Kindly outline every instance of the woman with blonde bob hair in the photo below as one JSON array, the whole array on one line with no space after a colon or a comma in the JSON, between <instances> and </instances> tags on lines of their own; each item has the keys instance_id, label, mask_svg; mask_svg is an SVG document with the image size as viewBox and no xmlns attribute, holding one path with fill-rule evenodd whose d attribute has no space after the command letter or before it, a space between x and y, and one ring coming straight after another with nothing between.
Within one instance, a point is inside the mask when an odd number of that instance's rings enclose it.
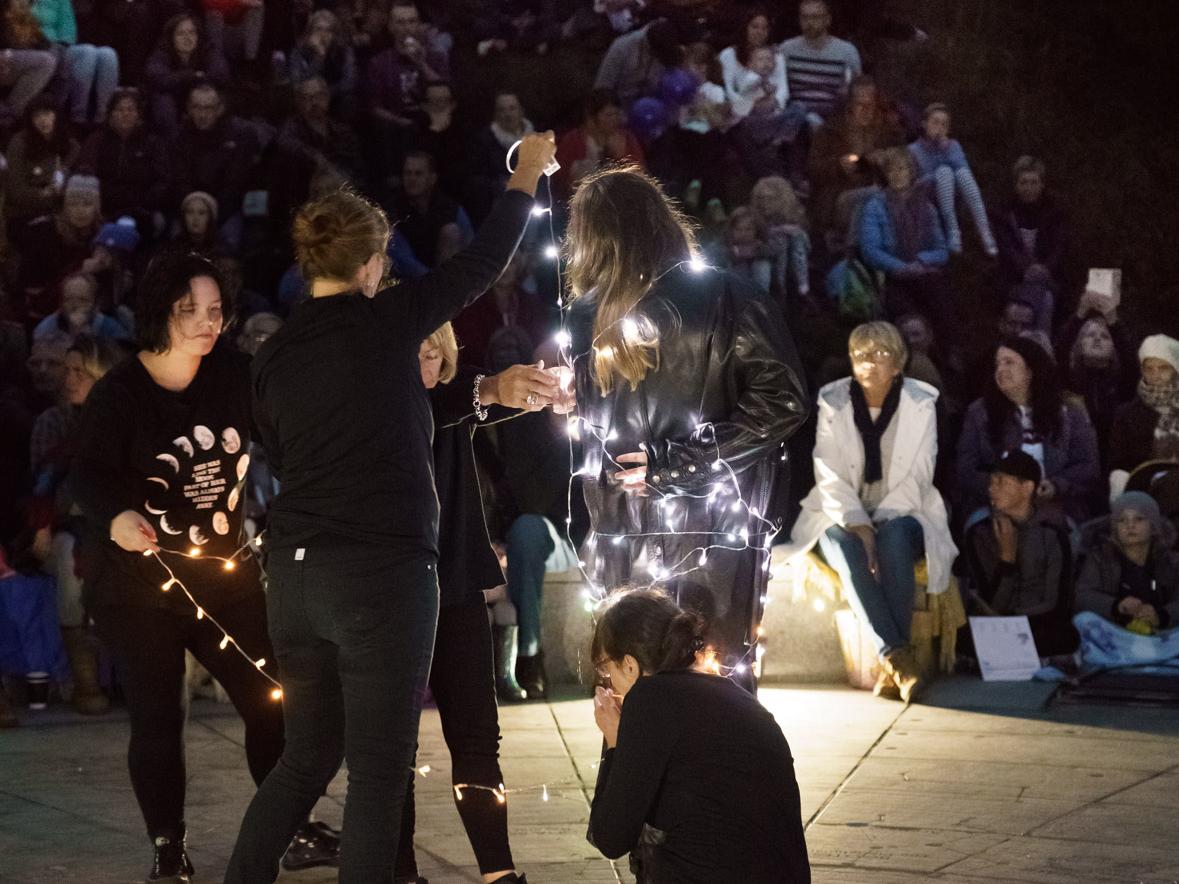
<instances>
[{"instance_id":1,"label":"woman with blonde bob hair","mask_svg":"<svg viewBox=\"0 0 1179 884\"><path fill-rule=\"evenodd\" d=\"M282 681L286 741L282 759L259 789L246 814L227 873L227 884L255 884L276 879L281 850L347 757L349 774L339 874L340 884L367 884L392 878L408 770L412 765L438 615L438 503L432 472L432 413L418 358L422 341L492 285L514 255L533 208L537 181L555 154L551 132L525 137L508 188L469 247L419 280L386 281L389 224L382 210L352 192L336 191L304 205L294 221L295 252L312 297L298 304L283 327L261 346L253 362L254 413L265 452L281 487L272 507L266 547L270 628ZM557 383L541 371L528 376L522 404L539 407L551 403ZM478 375L466 393L480 421L505 388L487 389Z\"/></svg>"},{"instance_id":2,"label":"woman with blonde bob hair","mask_svg":"<svg viewBox=\"0 0 1179 884\"><path fill-rule=\"evenodd\" d=\"M848 343L852 376L829 383L819 391L814 467L816 485L806 497L793 531L788 555L797 557L819 544L829 564L839 574L844 592L861 623L871 632L882 664L875 694L910 701L921 688L921 672L908 646L915 593L914 564L924 556L928 565L928 593L946 592L957 550L950 536L945 504L932 482L937 450L936 388L901 374L909 353L899 330L889 322L869 322L853 329Z\"/></svg>"},{"instance_id":3,"label":"woman with blonde bob hair","mask_svg":"<svg viewBox=\"0 0 1179 884\"><path fill-rule=\"evenodd\" d=\"M768 546L777 527L767 513L781 446L807 416L807 396L794 347L777 306L737 277L707 266L697 257L694 233L656 181L632 166L603 170L582 180L572 200L565 249L572 300L568 315L577 407L573 428L585 442L585 459L580 469L592 530L582 554L590 581L608 591L646 575L683 599L695 593L710 615L709 637L726 665L737 665L748 653L758 620Z\"/></svg>"},{"instance_id":4,"label":"woman with blonde bob hair","mask_svg":"<svg viewBox=\"0 0 1179 884\"><path fill-rule=\"evenodd\" d=\"M429 686L439 711L444 738L451 757L452 783L460 790L454 801L485 881L526 881L513 867L507 824L507 807L494 793L505 780L498 761L499 728L496 679L491 678L494 658L484 592L506 582L488 535L473 444L478 425L517 417L520 412L493 405L482 420L470 393L479 369L460 363L458 340L448 321L423 340L418 351L422 385L427 389L434 418L433 463L439 507L439 612ZM525 403L535 367L515 364L481 381L481 395L493 389L495 402L523 403L526 410L540 410ZM420 881L413 844L415 823L414 772L411 768L394 875L396 881Z\"/></svg>"}]
</instances>

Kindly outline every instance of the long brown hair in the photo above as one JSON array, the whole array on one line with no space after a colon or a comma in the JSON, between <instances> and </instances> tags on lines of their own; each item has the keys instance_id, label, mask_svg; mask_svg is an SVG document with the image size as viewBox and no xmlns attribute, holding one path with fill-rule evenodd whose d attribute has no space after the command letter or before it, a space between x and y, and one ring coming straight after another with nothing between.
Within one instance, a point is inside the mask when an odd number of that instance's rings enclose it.
<instances>
[{"instance_id":1,"label":"long brown hair","mask_svg":"<svg viewBox=\"0 0 1179 884\"><path fill-rule=\"evenodd\" d=\"M571 298L592 297L597 306L594 323L593 376L603 396L610 393L618 379L628 383L632 391L659 362L659 342L654 333L627 333L633 325L624 322L658 277L679 264L694 259L698 251L692 224L663 192L657 182L635 165L605 168L582 179L570 203L570 221L563 249Z\"/></svg>"}]
</instances>

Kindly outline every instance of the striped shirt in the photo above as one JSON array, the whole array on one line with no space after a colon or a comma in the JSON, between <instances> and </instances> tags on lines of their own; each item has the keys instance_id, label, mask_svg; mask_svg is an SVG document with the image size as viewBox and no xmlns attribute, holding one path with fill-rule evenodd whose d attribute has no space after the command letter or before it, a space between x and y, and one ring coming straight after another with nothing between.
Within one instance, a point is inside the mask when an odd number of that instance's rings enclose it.
<instances>
[{"instance_id":1,"label":"striped shirt","mask_svg":"<svg viewBox=\"0 0 1179 884\"><path fill-rule=\"evenodd\" d=\"M826 118L831 114L836 104L845 95L849 81L862 72L862 65L859 53L852 43L830 36L821 48L816 48L809 44L804 37L798 36L781 43L779 50L785 60L790 98L803 102L808 112Z\"/></svg>"}]
</instances>

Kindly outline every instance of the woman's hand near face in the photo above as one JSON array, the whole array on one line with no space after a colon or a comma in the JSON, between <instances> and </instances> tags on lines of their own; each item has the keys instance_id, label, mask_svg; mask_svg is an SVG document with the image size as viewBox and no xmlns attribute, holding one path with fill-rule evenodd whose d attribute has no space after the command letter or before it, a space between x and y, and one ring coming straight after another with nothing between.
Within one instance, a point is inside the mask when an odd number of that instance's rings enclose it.
<instances>
[{"instance_id":1,"label":"woman's hand near face","mask_svg":"<svg viewBox=\"0 0 1179 884\"><path fill-rule=\"evenodd\" d=\"M603 735L607 748L611 749L616 748L621 711L621 703L620 698L607 688L600 686L595 689L594 704L594 714L595 722Z\"/></svg>"}]
</instances>

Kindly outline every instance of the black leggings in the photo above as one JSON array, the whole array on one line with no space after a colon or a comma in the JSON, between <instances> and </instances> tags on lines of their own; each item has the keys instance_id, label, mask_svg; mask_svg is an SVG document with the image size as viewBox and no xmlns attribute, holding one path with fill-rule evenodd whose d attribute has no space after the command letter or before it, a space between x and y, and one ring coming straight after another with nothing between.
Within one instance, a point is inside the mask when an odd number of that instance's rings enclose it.
<instances>
[{"instance_id":1,"label":"black leggings","mask_svg":"<svg viewBox=\"0 0 1179 884\"><path fill-rule=\"evenodd\" d=\"M440 714L443 733L452 761L452 782L497 787L503 782L498 757L500 735L494 683L492 645L486 605L478 595L470 600L440 608L432 669L428 680ZM465 789L456 805L482 874L514 868L508 837L506 805L485 789ZM403 811L396 877L416 877L417 871L413 845L415 817L412 771Z\"/></svg>"},{"instance_id":2,"label":"black leggings","mask_svg":"<svg viewBox=\"0 0 1179 884\"><path fill-rule=\"evenodd\" d=\"M225 689L245 724L245 745L250 774L259 785L281 756L283 745L282 705L270 699L271 685L248 660L232 650L219 651L221 632L206 619L167 610L124 606L99 607L93 611L97 634L116 658L126 692L131 728L128 762L132 783L150 837L178 837L184 816L186 778L184 732L188 706L185 679L185 650L191 651L196 658ZM275 660L268 634L264 594L260 591L215 613L217 619L251 657ZM273 662L264 667L273 675Z\"/></svg>"}]
</instances>

